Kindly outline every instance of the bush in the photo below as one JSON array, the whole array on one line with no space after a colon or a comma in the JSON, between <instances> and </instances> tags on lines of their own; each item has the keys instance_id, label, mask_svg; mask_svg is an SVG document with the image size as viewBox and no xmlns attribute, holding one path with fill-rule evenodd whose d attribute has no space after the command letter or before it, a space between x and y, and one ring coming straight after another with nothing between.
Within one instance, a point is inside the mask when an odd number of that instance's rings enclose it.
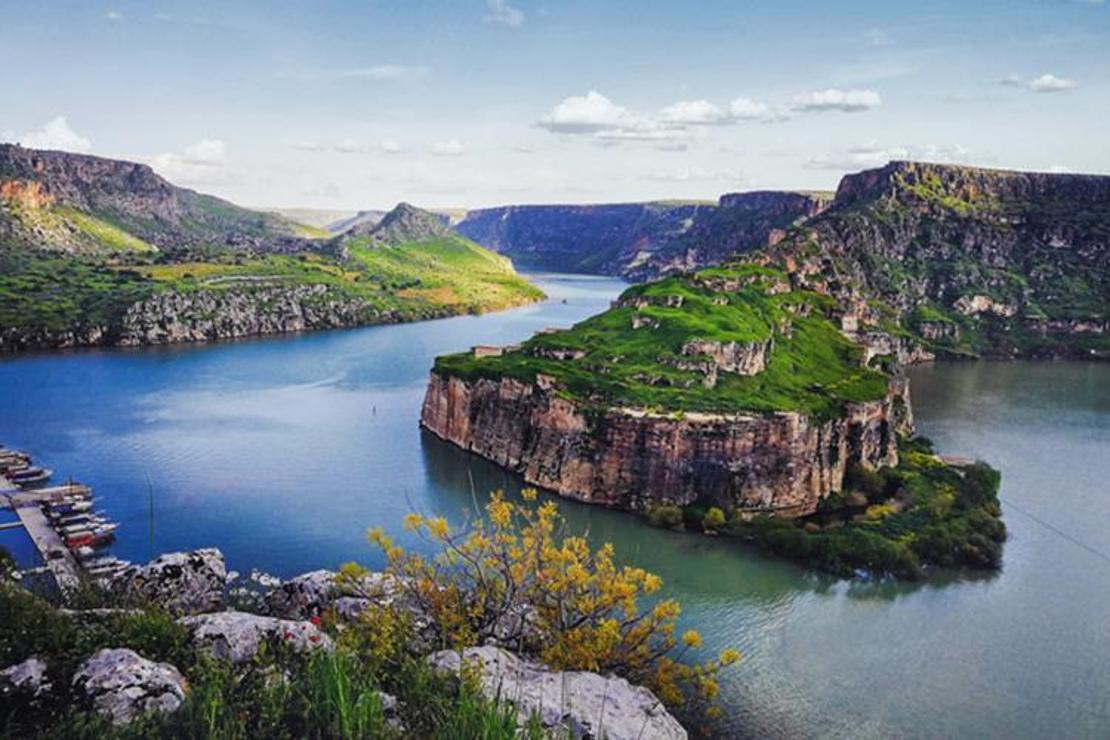
<instances>
[{"instance_id":1,"label":"bush","mask_svg":"<svg viewBox=\"0 0 1110 740\"><path fill-rule=\"evenodd\" d=\"M663 528L676 529L682 527L684 520L684 515L681 507L672 505L651 505L646 510L646 514L649 524L656 527Z\"/></svg>"},{"instance_id":2,"label":"bush","mask_svg":"<svg viewBox=\"0 0 1110 740\"><path fill-rule=\"evenodd\" d=\"M723 511L717 507L711 507L706 513L701 522L703 530L707 532L714 533L726 522L726 517Z\"/></svg>"},{"instance_id":3,"label":"bush","mask_svg":"<svg viewBox=\"0 0 1110 740\"><path fill-rule=\"evenodd\" d=\"M686 651L700 646L701 636L692 631L676 637L680 607L674 600L662 599L642 611L639 601L658 593L662 580L638 567L617 565L611 543L594 551L583 537L563 534L565 525L554 501L536 507L514 504L495 491L486 507L486 516L456 531L443 519L410 514L405 523L440 550L432 559L400 549L380 528L368 533L389 559L389 570L430 620L440 645L457 649L495 639L500 644L537 657L554 668L614 673L653 690L666 705L708 708L717 691L716 674L740 655L728 649L717 659L696 666L681 661ZM523 492L526 503L536 500L535 490Z\"/></svg>"}]
</instances>

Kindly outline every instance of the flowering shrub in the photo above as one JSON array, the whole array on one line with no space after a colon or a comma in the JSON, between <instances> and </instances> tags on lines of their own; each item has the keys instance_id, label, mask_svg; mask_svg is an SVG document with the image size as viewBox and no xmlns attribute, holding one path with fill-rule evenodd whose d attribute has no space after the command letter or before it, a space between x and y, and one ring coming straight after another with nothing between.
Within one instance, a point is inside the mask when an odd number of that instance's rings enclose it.
<instances>
[{"instance_id":1,"label":"flowering shrub","mask_svg":"<svg viewBox=\"0 0 1110 740\"><path fill-rule=\"evenodd\" d=\"M492 642L536 656L551 667L614 673L651 688L666 705L709 710L718 690L717 673L740 657L736 650L725 650L715 659L698 665L685 660L687 651L701 647L702 637L694 630L675 636L681 606L673 599L660 599L645 607L641 601L658 593L662 579L638 567L617 564L611 543L594 550L584 538L565 533L565 524L554 501L535 506L536 491L524 490L525 505L508 502L500 492L493 493L485 508L485 517L456 530L442 518L408 514L404 525L435 545L439 552L431 558L402 549L379 528L371 530L368 537L384 551L391 571L403 585L407 595L431 621L438 640L445 647L459 648Z\"/></svg>"}]
</instances>

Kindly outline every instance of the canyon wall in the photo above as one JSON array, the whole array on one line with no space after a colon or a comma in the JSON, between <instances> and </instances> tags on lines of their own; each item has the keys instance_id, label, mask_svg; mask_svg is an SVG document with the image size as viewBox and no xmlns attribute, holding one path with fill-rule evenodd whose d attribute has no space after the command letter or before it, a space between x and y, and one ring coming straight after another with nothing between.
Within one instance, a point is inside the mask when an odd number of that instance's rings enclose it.
<instances>
[{"instance_id":1,"label":"canyon wall","mask_svg":"<svg viewBox=\"0 0 1110 740\"><path fill-rule=\"evenodd\" d=\"M887 396L877 401L848 405L841 417L823 422L800 413L657 415L634 409L586 410L559 396L542 375L532 385L512 378L467 380L432 372L422 409L421 426L447 441L521 474L526 482L578 500L637 511L656 504L690 504L696 501L752 511L774 511L789 517L813 512L822 498L841 489L848 464L857 463L870 468L897 464L896 433L913 427L906 380L892 379Z\"/></svg>"}]
</instances>

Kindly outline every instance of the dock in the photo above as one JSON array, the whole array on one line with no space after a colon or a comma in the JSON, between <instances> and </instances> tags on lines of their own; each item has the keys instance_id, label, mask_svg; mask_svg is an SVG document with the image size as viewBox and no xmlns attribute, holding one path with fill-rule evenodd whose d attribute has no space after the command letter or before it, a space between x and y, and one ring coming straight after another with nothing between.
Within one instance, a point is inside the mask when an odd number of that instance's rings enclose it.
<instances>
[{"instance_id":1,"label":"dock","mask_svg":"<svg viewBox=\"0 0 1110 740\"><path fill-rule=\"evenodd\" d=\"M5 524L4 528L23 527L31 538L47 569L51 572L59 588L65 590L76 587L80 580L80 567L72 552L65 545L58 533L51 525L43 511L43 505L63 501L69 494L92 495L89 487L75 483L29 490L23 490L4 477L0 475L0 507L14 510L19 519L18 523Z\"/></svg>"}]
</instances>

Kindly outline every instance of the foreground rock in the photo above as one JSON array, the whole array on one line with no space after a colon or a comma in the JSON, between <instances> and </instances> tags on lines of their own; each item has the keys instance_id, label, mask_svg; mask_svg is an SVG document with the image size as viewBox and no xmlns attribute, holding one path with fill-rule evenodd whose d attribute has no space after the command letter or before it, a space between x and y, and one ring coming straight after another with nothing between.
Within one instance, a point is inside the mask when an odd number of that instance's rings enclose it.
<instances>
[{"instance_id":1,"label":"foreground rock","mask_svg":"<svg viewBox=\"0 0 1110 740\"><path fill-rule=\"evenodd\" d=\"M265 596L267 612L274 616L287 619L309 619L320 616L333 609L339 618L349 622L355 619L368 607L373 604L388 606L405 597L404 589L394 576L385 573L371 572L351 581L339 582L337 573L327 570L317 570L294 577L284 582Z\"/></svg>"},{"instance_id":2,"label":"foreground rock","mask_svg":"<svg viewBox=\"0 0 1110 740\"><path fill-rule=\"evenodd\" d=\"M82 664L73 680L74 687L89 700L96 711L111 718L114 725L126 724L147 712L168 713L177 710L184 701L188 688L185 679L175 667L166 663L158 663L145 659L130 649L103 649Z\"/></svg>"},{"instance_id":3,"label":"foreground rock","mask_svg":"<svg viewBox=\"0 0 1110 740\"><path fill-rule=\"evenodd\" d=\"M491 698L499 697L515 703L522 723L535 715L546 729L558 729L560 737L565 732L574 738L619 740L686 739L687 733L648 689L629 684L625 679L581 671L555 671L535 662L527 661L496 647L467 648L461 655L455 651L440 651L428 657L429 664L442 672L459 673L462 663L480 668L480 680L484 693Z\"/></svg>"},{"instance_id":4,"label":"foreground rock","mask_svg":"<svg viewBox=\"0 0 1110 740\"><path fill-rule=\"evenodd\" d=\"M146 565L129 568L115 580L113 587L125 595L152 602L179 616L215 611L223 607L227 575L223 555L218 549L208 548L185 553L171 553L160 556Z\"/></svg>"},{"instance_id":5,"label":"foreground rock","mask_svg":"<svg viewBox=\"0 0 1110 740\"><path fill-rule=\"evenodd\" d=\"M183 618L179 621L187 628L197 649L215 658L227 660L237 664L248 662L253 659L264 645L276 650L286 649L301 653L317 650L332 651L334 646L330 638L310 622L287 620L235 611L227 611Z\"/></svg>"},{"instance_id":6,"label":"foreground rock","mask_svg":"<svg viewBox=\"0 0 1110 740\"><path fill-rule=\"evenodd\" d=\"M31 657L0 672L0 697L12 690L29 693L36 698L51 691L51 685L47 678L47 666L42 660L36 657Z\"/></svg>"}]
</instances>

